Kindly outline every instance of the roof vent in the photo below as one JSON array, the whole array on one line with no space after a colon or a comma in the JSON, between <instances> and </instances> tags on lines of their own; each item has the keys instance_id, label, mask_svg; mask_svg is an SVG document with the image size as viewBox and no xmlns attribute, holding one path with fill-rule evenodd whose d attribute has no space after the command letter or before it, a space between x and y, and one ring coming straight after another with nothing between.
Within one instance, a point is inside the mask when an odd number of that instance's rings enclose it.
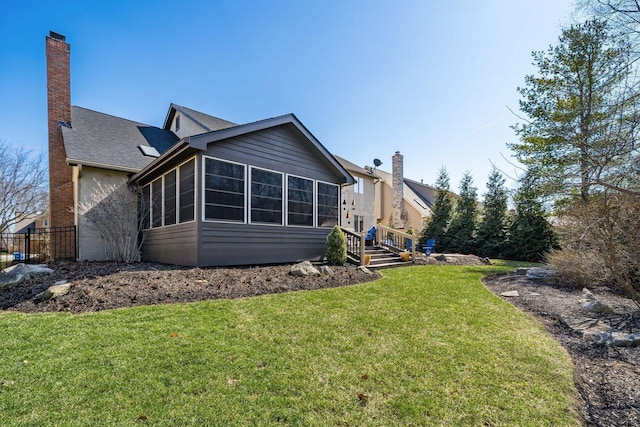
<instances>
[{"instance_id":1,"label":"roof vent","mask_svg":"<svg viewBox=\"0 0 640 427\"><path fill-rule=\"evenodd\" d=\"M152 157L156 158L160 156L160 155L156 148L150 146L142 145L137 145L140 150L145 156Z\"/></svg>"}]
</instances>

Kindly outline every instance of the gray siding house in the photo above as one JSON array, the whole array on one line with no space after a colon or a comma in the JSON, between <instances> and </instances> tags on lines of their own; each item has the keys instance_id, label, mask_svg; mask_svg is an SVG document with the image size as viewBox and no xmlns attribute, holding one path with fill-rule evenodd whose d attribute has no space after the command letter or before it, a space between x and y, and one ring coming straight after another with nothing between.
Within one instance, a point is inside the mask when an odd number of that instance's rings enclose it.
<instances>
[{"instance_id":1,"label":"gray siding house","mask_svg":"<svg viewBox=\"0 0 640 427\"><path fill-rule=\"evenodd\" d=\"M339 224L340 186L353 184L353 178L292 113L243 125L222 124L222 128L184 137L175 145L131 178L130 183L141 187L144 224L143 260L198 266L235 265L279 263L322 258L326 245L326 238L333 226ZM179 132L185 128L193 130L208 122L221 124L217 118L199 113L196 120L193 110L172 104L164 127Z\"/></svg>"},{"instance_id":2,"label":"gray siding house","mask_svg":"<svg viewBox=\"0 0 640 427\"><path fill-rule=\"evenodd\" d=\"M109 260L110 256L105 244L105 233L96 227L91 212L103 212L108 205L107 217L118 218L114 226L128 245L142 239L142 260L193 266L211 266L283 263L322 258L326 247L326 238L333 226L340 223L341 186L356 182L349 173L293 114L240 125L171 103L163 127L157 127L70 105L70 47L64 36L51 32L46 41L49 121L50 199L52 226L76 225L79 260Z\"/></svg>"}]
</instances>

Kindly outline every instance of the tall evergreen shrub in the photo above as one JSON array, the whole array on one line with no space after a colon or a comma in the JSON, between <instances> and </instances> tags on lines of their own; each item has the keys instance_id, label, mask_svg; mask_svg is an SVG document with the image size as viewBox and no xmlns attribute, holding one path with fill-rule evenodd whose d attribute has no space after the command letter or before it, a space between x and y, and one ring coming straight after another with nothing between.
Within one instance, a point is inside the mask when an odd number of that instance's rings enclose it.
<instances>
[{"instance_id":1,"label":"tall evergreen shrub","mask_svg":"<svg viewBox=\"0 0 640 427\"><path fill-rule=\"evenodd\" d=\"M346 237L338 225L336 225L327 237L327 243L325 255L328 263L331 265L342 265L346 262L347 256Z\"/></svg>"}]
</instances>

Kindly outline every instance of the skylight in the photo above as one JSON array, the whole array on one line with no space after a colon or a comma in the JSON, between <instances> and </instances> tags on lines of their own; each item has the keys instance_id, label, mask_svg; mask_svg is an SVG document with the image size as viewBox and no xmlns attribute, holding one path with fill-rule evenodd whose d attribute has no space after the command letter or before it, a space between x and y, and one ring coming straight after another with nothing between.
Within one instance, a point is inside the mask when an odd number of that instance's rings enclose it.
<instances>
[{"instance_id":1,"label":"skylight","mask_svg":"<svg viewBox=\"0 0 640 427\"><path fill-rule=\"evenodd\" d=\"M145 156L152 157L156 158L160 156L159 152L154 147L143 145L138 145L138 147Z\"/></svg>"}]
</instances>

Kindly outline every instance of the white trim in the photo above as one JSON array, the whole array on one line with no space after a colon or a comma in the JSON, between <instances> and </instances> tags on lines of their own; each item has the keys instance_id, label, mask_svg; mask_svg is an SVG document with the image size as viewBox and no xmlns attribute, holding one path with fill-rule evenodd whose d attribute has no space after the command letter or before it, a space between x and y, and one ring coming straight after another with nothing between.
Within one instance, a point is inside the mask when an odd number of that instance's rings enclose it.
<instances>
[{"instance_id":1,"label":"white trim","mask_svg":"<svg viewBox=\"0 0 640 427\"><path fill-rule=\"evenodd\" d=\"M178 225L191 223L196 221L197 204L197 200L196 196L197 192L196 184L197 168L197 156L193 156L167 171L141 188L149 186L149 205L148 209L149 213L149 228L144 228L143 231L162 228L170 227ZM185 222L180 222L180 168L191 161L194 161L194 212L193 219ZM176 172L176 196L175 200L176 206L176 222L173 224L166 225L164 213L165 209L164 205L165 197L165 176L175 170ZM162 192L161 201L161 215L162 220L160 226L153 226L153 189L152 184L161 179L161 188Z\"/></svg>"},{"instance_id":2,"label":"white trim","mask_svg":"<svg viewBox=\"0 0 640 427\"><path fill-rule=\"evenodd\" d=\"M249 178L246 186L248 190L246 196L247 206L248 204L247 213L247 223L254 225L277 226L283 226L285 223L285 199L286 201L285 192L286 190L284 181L285 177L285 173L283 172L260 167L249 165L247 165L249 174ZM279 174L281 178L281 188L282 192L281 199L281 223L253 222L251 219L251 212L252 206L251 202L252 194L251 189L253 170L255 169L261 170L267 172Z\"/></svg>"},{"instance_id":3,"label":"white trim","mask_svg":"<svg viewBox=\"0 0 640 427\"><path fill-rule=\"evenodd\" d=\"M316 210L315 216L316 228L331 228L334 226L328 227L320 225L318 219L318 213L317 211L319 206L318 199L319 194L318 187L320 183L332 186L337 187L337 211L336 224L340 226L340 221L341 213L340 208L341 190L339 185L332 183L320 180L316 180L315 210Z\"/></svg>"},{"instance_id":4,"label":"white trim","mask_svg":"<svg viewBox=\"0 0 640 427\"><path fill-rule=\"evenodd\" d=\"M287 173L286 176L286 215L285 226L289 227L312 228L316 228L316 218L315 211L317 203L316 202L316 180L309 178ZM312 215L312 225L290 225L288 215L289 214L288 207L288 201L289 203L288 194L288 179L290 176L293 177L306 180L312 182L312 198L313 196L312 205L313 210Z\"/></svg>"},{"instance_id":5,"label":"white trim","mask_svg":"<svg viewBox=\"0 0 640 427\"><path fill-rule=\"evenodd\" d=\"M198 174L198 167L197 156L194 156L177 165L175 168L177 170L176 185L177 189L176 206L176 225L185 224L191 223L196 221L197 217L197 183L196 179ZM193 188L194 194L193 219L184 222L180 222L180 180L181 174L179 169L184 165L190 161L194 161L194 173L193 180L194 190Z\"/></svg>"},{"instance_id":6,"label":"white trim","mask_svg":"<svg viewBox=\"0 0 640 427\"><path fill-rule=\"evenodd\" d=\"M202 192L201 196L202 200L201 209L201 218L203 222L212 223L244 224L247 224L248 220L248 207L249 203L247 195L248 191L247 186L248 165L243 163L228 160L206 155L202 155L202 163L201 184ZM244 201L243 205L244 213L244 217L243 221L208 219L206 217L206 187L205 183L206 167L206 159L210 159L242 166L244 174Z\"/></svg>"}]
</instances>

